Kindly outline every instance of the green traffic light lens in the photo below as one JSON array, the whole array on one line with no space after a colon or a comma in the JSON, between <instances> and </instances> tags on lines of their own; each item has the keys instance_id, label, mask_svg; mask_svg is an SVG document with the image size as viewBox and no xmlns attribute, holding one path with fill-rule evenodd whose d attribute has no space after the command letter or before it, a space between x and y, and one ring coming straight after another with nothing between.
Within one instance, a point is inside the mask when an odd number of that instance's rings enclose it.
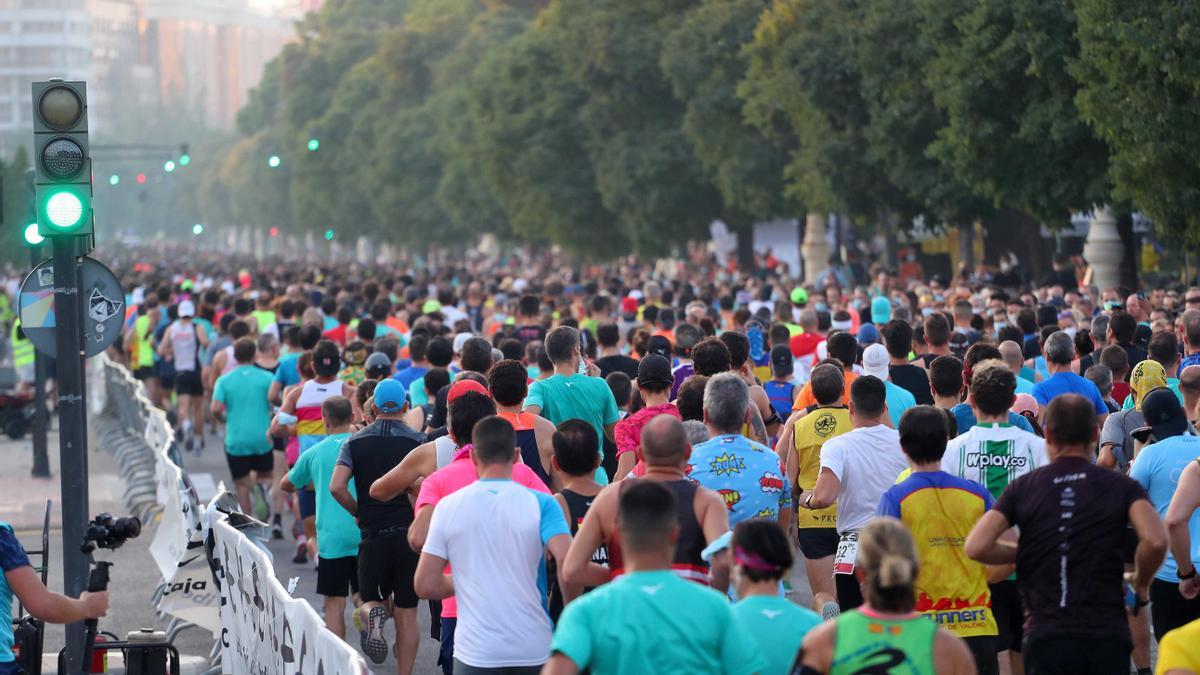
<instances>
[{"instance_id":1,"label":"green traffic light lens","mask_svg":"<svg viewBox=\"0 0 1200 675\"><path fill-rule=\"evenodd\" d=\"M44 212L47 222L56 229L64 231L69 231L77 228L84 222L86 214L86 205L80 195L71 190L61 190L51 194L47 199L44 206Z\"/></svg>"},{"instance_id":2,"label":"green traffic light lens","mask_svg":"<svg viewBox=\"0 0 1200 675\"><path fill-rule=\"evenodd\" d=\"M330 241L334 240L334 231L332 229L325 231L324 236L325 240Z\"/></svg>"},{"instance_id":3,"label":"green traffic light lens","mask_svg":"<svg viewBox=\"0 0 1200 675\"><path fill-rule=\"evenodd\" d=\"M38 246L44 242L44 238L38 231L38 227L37 223L33 223L26 226L24 230L24 239L27 245L34 246Z\"/></svg>"},{"instance_id":4,"label":"green traffic light lens","mask_svg":"<svg viewBox=\"0 0 1200 675\"><path fill-rule=\"evenodd\" d=\"M194 235L198 236L203 233L204 229L202 224L194 224L192 230Z\"/></svg>"},{"instance_id":5,"label":"green traffic light lens","mask_svg":"<svg viewBox=\"0 0 1200 675\"><path fill-rule=\"evenodd\" d=\"M48 88L44 91L38 103L38 111L42 120L46 125L58 130L68 129L76 125L82 116L83 112L82 102L78 94L71 88L63 85L59 85Z\"/></svg>"},{"instance_id":6,"label":"green traffic light lens","mask_svg":"<svg viewBox=\"0 0 1200 675\"><path fill-rule=\"evenodd\" d=\"M276 155L273 155L268 158L268 165L270 168L274 168L278 167L281 163L280 157Z\"/></svg>"},{"instance_id":7,"label":"green traffic light lens","mask_svg":"<svg viewBox=\"0 0 1200 675\"><path fill-rule=\"evenodd\" d=\"M186 154L180 155L180 157L178 162L179 166L185 167L190 164L190 155Z\"/></svg>"},{"instance_id":8,"label":"green traffic light lens","mask_svg":"<svg viewBox=\"0 0 1200 675\"><path fill-rule=\"evenodd\" d=\"M307 144L308 151L316 151L320 148L320 143L318 139L310 139Z\"/></svg>"}]
</instances>

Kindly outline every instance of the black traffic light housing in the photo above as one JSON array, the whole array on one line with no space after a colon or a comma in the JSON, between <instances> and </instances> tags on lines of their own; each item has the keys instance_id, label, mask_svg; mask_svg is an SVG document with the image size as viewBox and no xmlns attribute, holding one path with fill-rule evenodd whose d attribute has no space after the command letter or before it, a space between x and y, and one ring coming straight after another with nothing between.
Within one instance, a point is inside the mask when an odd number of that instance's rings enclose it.
<instances>
[{"instance_id":1,"label":"black traffic light housing","mask_svg":"<svg viewBox=\"0 0 1200 675\"><path fill-rule=\"evenodd\" d=\"M91 235L94 231L92 176L89 144L86 83L52 80L32 83L35 182L38 230L43 237L74 237Z\"/></svg>"}]
</instances>

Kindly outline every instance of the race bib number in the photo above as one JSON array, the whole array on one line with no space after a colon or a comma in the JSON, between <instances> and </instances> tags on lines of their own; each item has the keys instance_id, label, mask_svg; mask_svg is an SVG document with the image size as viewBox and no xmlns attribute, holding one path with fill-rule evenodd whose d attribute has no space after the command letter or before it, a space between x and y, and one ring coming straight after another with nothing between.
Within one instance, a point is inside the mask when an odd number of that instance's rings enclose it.
<instances>
[{"instance_id":1,"label":"race bib number","mask_svg":"<svg viewBox=\"0 0 1200 675\"><path fill-rule=\"evenodd\" d=\"M839 543L835 554L833 570L835 574L851 574L854 572L858 546L858 531L848 531L843 533L839 537Z\"/></svg>"}]
</instances>

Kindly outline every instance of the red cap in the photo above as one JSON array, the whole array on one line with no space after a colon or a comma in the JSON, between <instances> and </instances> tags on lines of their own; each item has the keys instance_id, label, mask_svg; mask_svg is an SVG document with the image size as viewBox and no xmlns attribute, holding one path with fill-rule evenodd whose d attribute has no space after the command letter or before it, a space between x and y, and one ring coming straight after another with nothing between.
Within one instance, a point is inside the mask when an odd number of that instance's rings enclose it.
<instances>
[{"instance_id":1,"label":"red cap","mask_svg":"<svg viewBox=\"0 0 1200 675\"><path fill-rule=\"evenodd\" d=\"M636 314L638 307L637 299L631 297L624 297L621 302L621 312L627 314Z\"/></svg>"},{"instance_id":2,"label":"red cap","mask_svg":"<svg viewBox=\"0 0 1200 675\"><path fill-rule=\"evenodd\" d=\"M474 380L468 379L464 379L452 385L447 395L447 404L454 402L456 399L469 392L481 394L490 398L490 393L483 385Z\"/></svg>"}]
</instances>

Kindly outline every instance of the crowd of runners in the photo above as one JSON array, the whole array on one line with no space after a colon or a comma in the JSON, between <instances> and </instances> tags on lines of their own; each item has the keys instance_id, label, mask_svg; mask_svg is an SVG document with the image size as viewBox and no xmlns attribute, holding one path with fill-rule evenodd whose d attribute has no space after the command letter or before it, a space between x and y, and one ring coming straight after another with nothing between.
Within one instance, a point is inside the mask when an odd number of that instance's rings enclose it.
<instances>
[{"instance_id":1,"label":"crowd of runners","mask_svg":"<svg viewBox=\"0 0 1200 675\"><path fill-rule=\"evenodd\" d=\"M213 258L125 266L131 306L119 353L158 404L172 412L185 453L224 452L242 509L271 524L274 538L295 538L295 562L313 564L327 627L380 664L393 652L401 674L411 672L420 642L418 603L428 600L444 673L472 673L1150 673L1155 641L1157 673L1200 673L1200 435L1200 288L1102 289L1082 287L1069 261L1057 259L1051 276L1028 283L1011 270L927 279L886 270L839 268L806 285L768 267L744 272L702 257L652 264L628 258L605 265L568 266L547 253L370 267L255 263ZM814 602L805 608L788 600L790 570L803 564ZM224 448L205 447L205 430L219 432Z\"/></svg>"}]
</instances>

